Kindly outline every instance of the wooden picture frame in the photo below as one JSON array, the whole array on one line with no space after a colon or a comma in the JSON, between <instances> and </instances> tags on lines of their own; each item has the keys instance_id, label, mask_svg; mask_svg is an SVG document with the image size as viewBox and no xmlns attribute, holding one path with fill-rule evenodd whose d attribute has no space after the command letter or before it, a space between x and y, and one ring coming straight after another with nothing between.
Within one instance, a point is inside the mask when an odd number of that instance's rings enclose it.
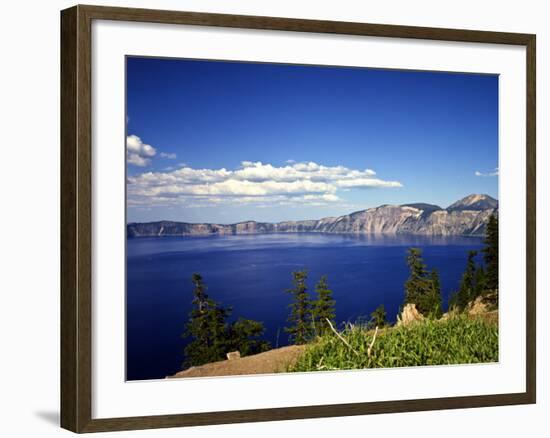
<instances>
[{"instance_id":1,"label":"wooden picture frame","mask_svg":"<svg viewBox=\"0 0 550 438\"><path fill-rule=\"evenodd\" d=\"M535 60L536 56L536 35L526 34L448 29L266 17L89 6L76 6L61 12L61 427L76 432L90 432L298 419L508 405L536 403L536 249L535 244L536 196L535 118L536 100ZM170 415L92 419L92 290L91 286L92 240L92 154L91 150L92 112L91 72L92 68L92 20L107 20L302 32L497 44L525 46L526 50L526 138L527 168L526 219L527 223L526 250L526 391L521 393L327 405Z\"/></svg>"}]
</instances>

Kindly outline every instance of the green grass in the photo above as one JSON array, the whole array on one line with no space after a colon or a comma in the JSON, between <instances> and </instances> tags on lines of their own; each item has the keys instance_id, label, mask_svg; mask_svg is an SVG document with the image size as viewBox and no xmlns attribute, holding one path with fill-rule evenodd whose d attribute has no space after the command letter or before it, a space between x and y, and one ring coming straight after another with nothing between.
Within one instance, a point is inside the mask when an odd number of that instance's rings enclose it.
<instances>
[{"instance_id":1,"label":"green grass","mask_svg":"<svg viewBox=\"0 0 550 438\"><path fill-rule=\"evenodd\" d=\"M470 318L464 315L459 315L444 321L436 321L428 320L405 327L393 327L379 331L374 343L369 358L368 349L373 339L374 332L358 326L349 327L339 333L348 342L348 346L334 334L325 335L309 345L298 361L289 371L310 371L397 367L431 365L498 362L498 325L494 322L487 321L481 318Z\"/></svg>"}]
</instances>

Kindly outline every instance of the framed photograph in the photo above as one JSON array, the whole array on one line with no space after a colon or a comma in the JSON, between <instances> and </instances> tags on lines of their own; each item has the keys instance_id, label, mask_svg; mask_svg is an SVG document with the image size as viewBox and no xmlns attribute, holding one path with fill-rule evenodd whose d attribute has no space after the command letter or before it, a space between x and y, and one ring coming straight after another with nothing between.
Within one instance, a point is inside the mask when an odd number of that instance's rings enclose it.
<instances>
[{"instance_id":1,"label":"framed photograph","mask_svg":"<svg viewBox=\"0 0 550 438\"><path fill-rule=\"evenodd\" d=\"M512 33L88 6L76 6L61 12L61 424L76 433L536 403L535 337L535 35Z\"/></svg>"}]
</instances>

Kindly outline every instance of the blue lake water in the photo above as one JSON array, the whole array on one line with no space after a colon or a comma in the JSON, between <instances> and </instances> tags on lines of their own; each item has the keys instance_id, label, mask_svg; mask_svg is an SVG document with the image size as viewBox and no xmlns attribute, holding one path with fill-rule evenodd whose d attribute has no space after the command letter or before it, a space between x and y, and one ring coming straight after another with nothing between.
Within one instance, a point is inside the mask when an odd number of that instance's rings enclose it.
<instances>
[{"instance_id":1,"label":"blue lake water","mask_svg":"<svg viewBox=\"0 0 550 438\"><path fill-rule=\"evenodd\" d=\"M291 297L285 290L291 287L291 271L307 269L309 273L308 286L311 293L321 275L326 274L336 302L337 322L353 321L360 317L367 317L380 303L385 305L389 319L394 320L404 297L404 283L409 275L405 259L409 247L422 248L424 260L429 269L435 268L440 272L444 306L450 293L456 290L466 264L467 252L472 249L479 250L483 245L480 237L444 237L372 235L277 234L201 237L160 237L127 239L127 380L163 378L180 370L184 355L185 340L181 338L191 307L193 287L190 276L196 271L202 275L211 298L233 308L233 318L243 317L262 321L266 328L265 338L275 346L287 345L287 335L284 331Z\"/></svg>"}]
</instances>

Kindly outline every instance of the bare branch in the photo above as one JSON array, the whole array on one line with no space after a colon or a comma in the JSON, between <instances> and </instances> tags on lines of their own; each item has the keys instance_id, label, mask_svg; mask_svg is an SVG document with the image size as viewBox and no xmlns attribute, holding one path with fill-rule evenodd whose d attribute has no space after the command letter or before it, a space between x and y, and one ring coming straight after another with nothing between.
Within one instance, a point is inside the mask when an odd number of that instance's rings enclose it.
<instances>
[{"instance_id":1,"label":"bare branch","mask_svg":"<svg viewBox=\"0 0 550 438\"><path fill-rule=\"evenodd\" d=\"M371 359L371 355L372 349L374 345L378 331L378 326L376 326L372 341L371 342L369 346L367 351L368 359L368 366L370 366Z\"/></svg>"},{"instance_id":2,"label":"bare branch","mask_svg":"<svg viewBox=\"0 0 550 438\"><path fill-rule=\"evenodd\" d=\"M358 356L360 356L360 354L355 350L351 346L340 334L336 331L331 322L328 318L325 318L329 325L332 330L342 342Z\"/></svg>"}]
</instances>

